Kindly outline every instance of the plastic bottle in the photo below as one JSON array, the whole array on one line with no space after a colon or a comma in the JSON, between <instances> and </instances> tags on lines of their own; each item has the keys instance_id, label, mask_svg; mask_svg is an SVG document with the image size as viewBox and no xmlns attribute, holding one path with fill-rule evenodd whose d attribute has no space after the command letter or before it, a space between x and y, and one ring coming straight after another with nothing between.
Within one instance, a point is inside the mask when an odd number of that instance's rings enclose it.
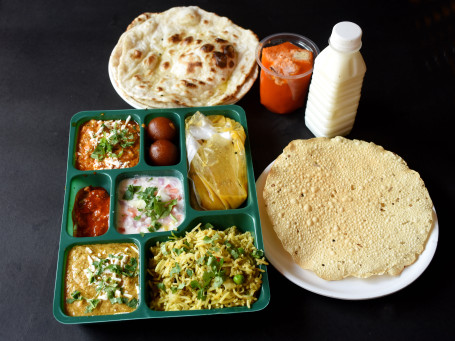
<instances>
[{"instance_id":1,"label":"plastic bottle","mask_svg":"<svg viewBox=\"0 0 455 341\"><path fill-rule=\"evenodd\" d=\"M366 65L360 53L362 31L359 26L351 22L340 22L334 26L328 45L316 58L310 87L305 115L305 123L315 136L321 136L330 137L347 135L352 129L355 119L360 98L360 94L366 69Z\"/></svg>"}]
</instances>

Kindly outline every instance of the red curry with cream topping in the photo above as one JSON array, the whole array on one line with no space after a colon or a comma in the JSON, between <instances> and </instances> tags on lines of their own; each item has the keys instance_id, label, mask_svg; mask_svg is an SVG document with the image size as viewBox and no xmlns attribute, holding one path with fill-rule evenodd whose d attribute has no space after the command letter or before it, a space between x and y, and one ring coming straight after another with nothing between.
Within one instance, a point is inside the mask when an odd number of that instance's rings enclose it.
<instances>
[{"instance_id":1,"label":"red curry with cream topping","mask_svg":"<svg viewBox=\"0 0 455 341\"><path fill-rule=\"evenodd\" d=\"M91 120L81 125L79 133L75 156L75 167L80 170L120 169L134 167L139 162L140 136L140 129L138 124L131 120L131 115L125 120Z\"/></svg>"}]
</instances>

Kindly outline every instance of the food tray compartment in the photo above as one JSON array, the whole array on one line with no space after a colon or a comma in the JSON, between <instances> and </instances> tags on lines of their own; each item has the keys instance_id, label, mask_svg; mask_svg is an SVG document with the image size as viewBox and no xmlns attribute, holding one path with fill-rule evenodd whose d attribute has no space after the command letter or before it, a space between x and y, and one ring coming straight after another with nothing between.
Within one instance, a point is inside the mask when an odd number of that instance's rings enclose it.
<instances>
[{"instance_id":1,"label":"food tray compartment","mask_svg":"<svg viewBox=\"0 0 455 341\"><path fill-rule=\"evenodd\" d=\"M144 130L144 140L146 148L141 151L143 152L145 161L148 165L153 166L153 164L149 156L149 150L148 146L153 142L146 132L146 128L151 120L156 117L164 117L170 119L176 127L177 135L175 139L174 138L174 143L178 146L180 151L183 151L181 144L185 145L184 121L179 113L168 111L164 111L158 115L154 112L145 115L144 120L145 127ZM180 162L186 162L186 148L185 150L185 154L180 153L177 164L180 164Z\"/></svg>"},{"instance_id":2,"label":"food tray compartment","mask_svg":"<svg viewBox=\"0 0 455 341\"><path fill-rule=\"evenodd\" d=\"M245 113L241 107L234 105L228 106L168 109L93 111L79 112L71 118L65 196L58 259L54 301L54 316L61 323L74 324L152 318L236 313L257 311L266 307L270 298L269 285L266 267L261 266L265 271L262 276L262 286L258 295L258 300L250 307L239 307L203 310L175 311L154 311L149 308L149 291L147 285L147 264L151 253L149 247L159 241L165 241L172 235L170 231L129 234L119 233L116 228L118 185L124 179L142 175L151 176L175 176L182 181L185 204L183 221L173 233L178 236L182 236L193 229L199 223L211 223L215 228L224 229L235 224L240 232L251 231L256 248L264 250L257 201L253 168ZM238 209L225 210L201 211L193 208L189 203L190 193L190 183L187 177L188 170L185 141L185 118L198 111L205 115L223 115L241 123L246 133L245 147L248 182L248 197ZM65 277L68 251L75 245L83 245L130 242L135 243L139 251L139 302L135 311L121 314L93 316L69 316L64 312L65 292ZM140 126L140 143L139 160L136 166L130 168L89 171L78 170L75 166L75 154L80 126L91 119L102 120L126 119L129 115ZM94 237L73 237L72 211L76 194L82 187L88 186L103 187L110 195L109 227L105 234ZM178 134L174 141L179 151L178 161L175 165L165 166L154 166L148 156L148 148L152 142L147 135L146 128L151 119L159 116L168 117L176 126Z\"/></svg>"},{"instance_id":3,"label":"food tray compartment","mask_svg":"<svg viewBox=\"0 0 455 341\"><path fill-rule=\"evenodd\" d=\"M199 214L186 225L185 229L175 232L174 235L178 237L184 237L185 233L190 231L199 224L203 225L207 223L212 224L214 229L219 230L223 230L235 225L240 233L249 231L252 235L255 241L255 246L259 249L263 250L262 239L256 230L255 217L248 214L240 213L233 214L226 212L223 214L218 212L217 214L207 215ZM243 307L232 307L228 308L196 310L180 311L156 311L148 308L147 317L167 317L205 315L206 314L227 314L231 313L257 311L266 307L269 301L268 280L266 273L264 273L262 279L263 283L260 291L258 294L257 301L252 304L251 308ZM145 256L147 260L153 256L149 248L159 242L166 242L171 234L169 231L164 234L157 234L153 237L149 238L145 245ZM150 294L147 287L144 297L147 303L150 301ZM148 283L150 275L146 271L145 282ZM265 269L265 266L260 266L261 269Z\"/></svg>"},{"instance_id":4,"label":"food tray compartment","mask_svg":"<svg viewBox=\"0 0 455 341\"><path fill-rule=\"evenodd\" d=\"M83 175L77 175L69 179L69 188L68 185L66 189L68 192L69 198L68 202L70 206L66 206L67 211L69 211L66 218L66 231L69 236L73 237L74 228L72 216L71 212L72 212L77 193L82 189L88 186L99 187L105 189L110 196L112 203L111 182L111 177L105 174L85 174Z\"/></svg>"}]
</instances>

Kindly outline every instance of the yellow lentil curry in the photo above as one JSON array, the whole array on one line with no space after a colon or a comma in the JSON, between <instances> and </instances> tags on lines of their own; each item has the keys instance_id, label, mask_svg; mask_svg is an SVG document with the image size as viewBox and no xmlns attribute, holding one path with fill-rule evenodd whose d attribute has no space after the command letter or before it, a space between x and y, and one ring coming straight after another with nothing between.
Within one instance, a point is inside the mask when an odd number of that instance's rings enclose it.
<instances>
[{"instance_id":1,"label":"yellow lentil curry","mask_svg":"<svg viewBox=\"0 0 455 341\"><path fill-rule=\"evenodd\" d=\"M67 261L67 269L65 277L65 313L70 316L112 315L118 313L125 313L134 311L138 304L139 291L138 276L138 249L134 243L112 243L110 244L102 244L80 245L75 246L69 251Z\"/></svg>"}]
</instances>

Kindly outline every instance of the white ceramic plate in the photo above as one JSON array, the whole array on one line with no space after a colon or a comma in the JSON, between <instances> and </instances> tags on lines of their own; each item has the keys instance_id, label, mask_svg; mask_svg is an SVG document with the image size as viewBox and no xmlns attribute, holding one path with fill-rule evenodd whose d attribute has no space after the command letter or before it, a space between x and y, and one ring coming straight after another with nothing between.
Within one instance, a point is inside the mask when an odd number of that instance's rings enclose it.
<instances>
[{"instance_id":1,"label":"white ceramic plate","mask_svg":"<svg viewBox=\"0 0 455 341\"><path fill-rule=\"evenodd\" d=\"M311 271L300 268L292 259L289 253L285 251L280 241L274 231L265 209L263 197L263 190L267 176L273 163L272 162L264 171L256 182L258 202L266 257L274 267L288 279L297 285L307 290L324 296L341 299L354 300L358 300L369 299L384 296L395 292L409 285L420 276L430 263L436 250L438 240L439 228L435 210L433 210L434 216L434 225L425 249L416 262L410 266L406 267L399 276L391 276L387 275L375 276L366 279L354 278L348 278L337 281L327 281L320 278Z\"/></svg>"}]
</instances>

